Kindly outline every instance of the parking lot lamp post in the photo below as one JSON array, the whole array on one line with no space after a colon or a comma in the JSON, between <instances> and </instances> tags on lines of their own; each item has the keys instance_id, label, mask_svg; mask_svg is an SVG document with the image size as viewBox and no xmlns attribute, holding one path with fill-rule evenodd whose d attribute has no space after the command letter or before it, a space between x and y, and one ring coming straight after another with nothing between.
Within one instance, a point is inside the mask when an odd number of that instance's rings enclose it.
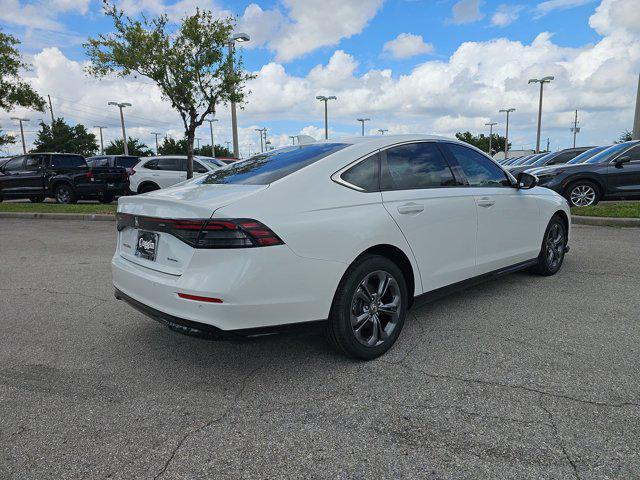
<instances>
[{"instance_id":1,"label":"parking lot lamp post","mask_svg":"<svg viewBox=\"0 0 640 480\"><path fill-rule=\"evenodd\" d=\"M213 122L217 122L218 120L214 118L212 119L206 119L210 126L211 145L212 153L212 157L215 157L214 135L213 130Z\"/></svg>"},{"instance_id":2,"label":"parking lot lamp post","mask_svg":"<svg viewBox=\"0 0 640 480\"><path fill-rule=\"evenodd\" d=\"M388 129L378 129L378 131L383 137L386 131L387 133L388 131Z\"/></svg>"},{"instance_id":3,"label":"parking lot lamp post","mask_svg":"<svg viewBox=\"0 0 640 480\"><path fill-rule=\"evenodd\" d=\"M264 151L263 136L263 130L262 128L253 129L260 134L260 145L261 153L265 152Z\"/></svg>"},{"instance_id":4,"label":"parking lot lamp post","mask_svg":"<svg viewBox=\"0 0 640 480\"><path fill-rule=\"evenodd\" d=\"M101 150L101 155L104 155L103 135L103 129L108 127L105 126L95 126L93 127L99 129L100 140Z\"/></svg>"},{"instance_id":5,"label":"parking lot lamp post","mask_svg":"<svg viewBox=\"0 0 640 480\"><path fill-rule=\"evenodd\" d=\"M12 120L15 120L19 122L21 137L22 145L23 149L23 153L26 154L26 148L24 136L23 126L23 122L27 122L30 121L29 119L17 117L11 117Z\"/></svg>"},{"instance_id":6,"label":"parking lot lamp post","mask_svg":"<svg viewBox=\"0 0 640 480\"><path fill-rule=\"evenodd\" d=\"M488 152L491 157L492 155L492 134L493 128L496 124L497 126L497 122L488 122L490 123L485 123L485 126L490 126L489 146L489 150Z\"/></svg>"},{"instance_id":7,"label":"parking lot lamp post","mask_svg":"<svg viewBox=\"0 0 640 480\"><path fill-rule=\"evenodd\" d=\"M328 107L327 105L329 100L337 100L337 96L324 96L320 95L315 97L317 99L324 102L325 132L325 139L328 139Z\"/></svg>"},{"instance_id":8,"label":"parking lot lamp post","mask_svg":"<svg viewBox=\"0 0 640 480\"><path fill-rule=\"evenodd\" d=\"M294 136L289 136L289 137L292 141L292 145L295 145L295 141L296 137Z\"/></svg>"},{"instance_id":9,"label":"parking lot lamp post","mask_svg":"<svg viewBox=\"0 0 640 480\"><path fill-rule=\"evenodd\" d=\"M131 103L123 102L124 103L114 102L108 102L108 106L109 105L117 106L119 108L120 114L121 123L123 139L124 150L124 154L128 156L128 148L126 135L124 119L123 114L123 108L126 107L131 106Z\"/></svg>"},{"instance_id":10,"label":"parking lot lamp post","mask_svg":"<svg viewBox=\"0 0 640 480\"><path fill-rule=\"evenodd\" d=\"M498 111L501 113L506 113L506 123L505 144L505 159L509 158L508 157L509 141L508 143L509 135L509 119L510 113L514 112L517 109L513 108L510 108L506 109L502 109Z\"/></svg>"},{"instance_id":11,"label":"parking lot lamp post","mask_svg":"<svg viewBox=\"0 0 640 480\"><path fill-rule=\"evenodd\" d=\"M362 132L362 136L365 136L365 123L366 121L370 121L370 118L358 118L357 121L361 122Z\"/></svg>"},{"instance_id":12,"label":"parking lot lamp post","mask_svg":"<svg viewBox=\"0 0 640 480\"><path fill-rule=\"evenodd\" d=\"M530 79L528 82L529 84L534 83L539 83L540 85L539 105L538 118L537 130L536 153L540 153L540 147L541 125L541 120L543 100L543 91L545 83L550 83L555 78L552 76L547 76L540 79Z\"/></svg>"},{"instance_id":13,"label":"parking lot lamp post","mask_svg":"<svg viewBox=\"0 0 640 480\"><path fill-rule=\"evenodd\" d=\"M640 140L640 77L639 75L638 87L636 101L636 105L632 138L634 140Z\"/></svg>"},{"instance_id":14,"label":"parking lot lamp post","mask_svg":"<svg viewBox=\"0 0 640 480\"><path fill-rule=\"evenodd\" d=\"M578 125L578 110L575 110L575 115L573 127L571 127L571 131L573 134L573 148L577 147L576 146L576 137L578 133L579 133L581 129Z\"/></svg>"},{"instance_id":15,"label":"parking lot lamp post","mask_svg":"<svg viewBox=\"0 0 640 480\"><path fill-rule=\"evenodd\" d=\"M251 38L245 33L238 33L233 35L228 41L228 53L231 72L233 74L234 62L233 60L234 56L234 52L235 42L243 43L244 42L248 42ZM232 125L233 154L235 158L239 158L238 133L237 121L236 104L232 99L230 109L231 109Z\"/></svg>"}]
</instances>

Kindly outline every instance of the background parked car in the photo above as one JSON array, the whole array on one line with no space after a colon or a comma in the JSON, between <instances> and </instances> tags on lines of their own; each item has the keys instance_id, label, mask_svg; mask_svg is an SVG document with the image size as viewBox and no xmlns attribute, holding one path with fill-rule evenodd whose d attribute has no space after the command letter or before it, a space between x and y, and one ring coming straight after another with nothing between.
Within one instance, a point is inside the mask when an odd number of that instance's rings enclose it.
<instances>
[{"instance_id":1,"label":"background parked car","mask_svg":"<svg viewBox=\"0 0 640 480\"><path fill-rule=\"evenodd\" d=\"M187 156L158 156L145 158L136 165L130 175L130 188L133 193L144 193L168 187L180 182L186 180L187 162ZM222 162L212 157L202 157L198 156L194 158L194 176L201 175L215 170L227 165Z\"/></svg>"},{"instance_id":2,"label":"background parked car","mask_svg":"<svg viewBox=\"0 0 640 480\"><path fill-rule=\"evenodd\" d=\"M87 163L91 168L96 167L125 167L130 175L134 167L139 161L139 156L115 155L101 155L99 156L93 156L86 159Z\"/></svg>"},{"instance_id":3,"label":"background parked car","mask_svg":"<svg viewBox=\"0 0 640 480\"><path fill-rule=\"evenodd\" d=\"M565 196L572 206L588 206L597 204L601 199L640 199L640 140L617 144L603 150L580 164L568 165L546 170L537 174L541 185L551 189Z\"/></svg>"},{"instance_id":4,"label":"background parked car","mask_svg":"<svg viewBox=\"0 0 640 480\"><path fill-rule=\"evenodd\" d=\"M47 197L54 197L58 203L75 203L79 199L96 199L104 203L109 203L118 195L123 195L127 193L129 184L127 170L122 167L97 167L90 170L83 156L78 155L59 153L33 153L12 158L0 168L0 201L4 198L27 198L36 203L41 202Z\"/></svg>"},{"instance_id":5,"label":"background parked car","mask_svg":"<svg viewBox=\"0 0 640 480\"><path fill-rule=\"evenodd\" d=\"M549 153L539 158L532 162L530 160L523 165L512 167L507 167L510 172L515 175L532 167L536 167L549 166L563 164L573 159L577 156L594 147L577 147Z\"/></svg>"},{"instance_id":6,"label":"background parked car","mask_svg":"<svg viewBox=\"0 0 640 480\"><path fill-rule=\"evenodd\" d=\"M591 158L598 153L610 147L611 145L604 146L594 147L584 152L573 159L569 161L564 164L539 167L532 167L524 171L534 175L544 174L546 172L552 172L560 168L571 165L576 165L584 162Z\"/></svg>"}]
</instances>

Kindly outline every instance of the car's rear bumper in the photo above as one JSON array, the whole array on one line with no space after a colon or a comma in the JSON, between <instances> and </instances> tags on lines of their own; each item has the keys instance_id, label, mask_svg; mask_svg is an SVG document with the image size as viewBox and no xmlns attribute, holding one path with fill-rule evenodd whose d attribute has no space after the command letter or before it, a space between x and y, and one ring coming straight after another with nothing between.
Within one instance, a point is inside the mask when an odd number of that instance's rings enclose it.
<instances>
[{"instance_id":1,"label":"car's rear bumper","mask_svg":"<svg viewBox=\"0 0 640 480\"><path fill-rule=\"evenodd\" d=\"M82 197L89 197L93 198L108 195L121 196L128 195L129 191L129 181L125 182L105 183L96 184L78 185L76 188L77 194Z\"/></svg>"}]
</instances>

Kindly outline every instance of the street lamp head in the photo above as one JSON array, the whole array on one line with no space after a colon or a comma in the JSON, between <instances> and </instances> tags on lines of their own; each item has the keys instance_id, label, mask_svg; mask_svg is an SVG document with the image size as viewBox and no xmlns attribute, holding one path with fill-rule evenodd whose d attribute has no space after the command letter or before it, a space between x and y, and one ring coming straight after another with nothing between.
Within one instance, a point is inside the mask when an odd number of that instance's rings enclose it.
<instances>
[{"instance_id":1,"label":"street lamp head","mask_svg":"<svg viewBox=\"0 0 640 480\"><path fill-rule=\"evenodd\" d=\"M357 118L357 121L363 122L372 120L369 118Z\"/></svg>"},{"instance_id":2,"label":"street lamp head","mask_svg":"<svg viewBox=\"0 0 640 480\"><path fill-rule=\"evenodd\" d=\"M547 82L547 83L552 81L556 78L553 76L547 76L541 79L542 82Z\"/></svg>"},{"instance_id":3,"label":"street lamp head","mask_svg":"<svg viewBox=\"0 0 640 480\"><path fill-rule=\"evenodd\" d=\"M231 40L237 42L242 43L250 41L250 37L248 34L244 33L238 33L233 35L232 34Z\"/></svg>"},{"instance_id":4,"label":"street lamp head","mask_svg":"<svg viewBox=\"0 0 640 480\"><path fill-rule=\"evenodd\" d=\"M11 117L12 120L27 122L30 121L29 119L25 118L15 117Z\"/></svg>"},{"instance_id":5,"label":"street lamp head","mask_svg":"<svg viewBox=\"0 0 640 480\"><path fill-rule=\"evenodd\" d=\"M331 96L327 97L327 100L337 100L337 97L335 96Z\"/></svg>"},{"instance_id":6,"label":"street lamp head","mask_svg":"<svg viewBox=\"0 0 640 480\"><path fill-rule=\"evenodd\" d=\"M316 95L316 99L323 101L326 101L327 99L327 97L319 95L317 97Z\"/></svg>"},{"instance_id":7,"label":"street lamp head","mask_svg":"<svg viewBox=\"0 0 640 480\"><path fill-rule=\"evenodd\" d=\"M514 108L510 108L506 109L502 109L498 111L501 113L510 113L516 111L516 109Z\"/></svg>"},{"instance_id":8,"label":"street lamp head","mask_svg":"<svg viewBox=\"0 0 640 480\"><path fill-rule=\"evenodd\" d=\"M490 123L485 123L485 126L494 126L498 124L497 122L488 122Z\"/></svg>"}]
</instances>

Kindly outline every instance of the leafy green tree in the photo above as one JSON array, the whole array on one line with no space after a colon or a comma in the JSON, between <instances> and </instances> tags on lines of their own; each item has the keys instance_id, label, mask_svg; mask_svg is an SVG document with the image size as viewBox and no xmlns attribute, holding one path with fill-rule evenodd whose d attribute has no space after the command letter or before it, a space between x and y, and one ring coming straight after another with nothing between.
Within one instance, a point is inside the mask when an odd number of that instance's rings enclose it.
<instances>
[{"instance_id":1,"label":"leafy green tree","mask_svg":"<svg viewBox=\"0 0 640 480\"><path fill-rule=\"evenodd\" d=\"M165 137L162 143L158 147L158 155L187 155L187 141L183 139L177 141L173 138Z\"/></svg>"},{"instance_id":2,"label":"leafy green tree","mask_svg":"<svg viewBox=\"0 0 640 480\"><path fill-rule=\"evenodd\" d=\"M148 146L136 138L128 137L127 143L129 155L141 157L154 155ZM110 143L104 150L105 155L120 155L124 154L123 141L122 139L117 139L110 142Z\"/></svg>"},{"instance_id":3,"label":"leafy green tree","mask_svg":"<svg viewBox=\"0 0 640 480\"><path fill-rule=\"evenodd\" d=\"M95 135L87 131L85 126L81 124L71 126L65 122L63 118L57 118L51 126L44 123L40 123L40 129L34 142L35 148L31 151L36 152L55 152L79 154L85 156L91 156L98 150L98 146Z\"/></svg>"},{"instance_id":4,"label":"leafy green tree","mask_svg":"<svg viewBox=\"0 0 640 480\"><path fill-rule=\"evenodd\" d=\"M2 146L7 144L11 144L15 143L16 140L14 136L7 134L3 133L1 126L0 129L0 146Z\"/></svg>"},{"instance_id":5,"label":"leafy green tree","mask_svg":"<svg viewBox=\"0 0 640 480\"><path fill-rule=\"evenodd\" d=\"M632 133L632 132L628 130L624 130L620 135L618 139L614 142L617 144L622 143L633 140Z\"/></svg>"},{"instance_id":6,"label":"leafy green tree","mask_svg":"<svg viewBox=\"0 0 640 480\"><path fill-rule=\"evenodd\" d=\"M455 134L457 139L463 141L472 145L487 153L489 152L489 136L485 136L484 134L474 135L471 132L467 131L463 133L459 132ZM506 138L493 133L491 142L492 154L499 151L504 151ZM511 143L509 143L509 148L511 148Z\"/></svg>"},{"instance_id":7,"label":"leafy green tree","mask_svg":"<svg viewBox=\"0 0 640 480\"><path fill-rule=\"evenodd\" d=\"M241 57L234 61L234 57L228 54L228 43L235 26L234 18L216 19L210 11L196 9L195 14L184 17L176 29L171 25L166 14L155 18L138 20L129 17L105 0L105 14L113 20L114 32L90 38L84 46L91 63L87 70L89 74L98 77L113 74L124 77L133 74L141 75L154 81L162 93L180 115L185 129L187 164L187 178L192 177L195 133L208 116L215 115L217 106L233 101L241 104L245 100L244 83L253 76L243 71Z\"/></svg>"},{"instance_id":8,"label":"leafy green tree","mask_svg":"<svg viewBox=\"0 0 640 480\"><path fill-rule=\"evenodd\" d=\"M220 145L216 144L214 148L215 153L216 154L212 155L211 146L209 145L205 145L199 148L194 149L194 154L202 156L214 157L229 158L233 157L233 153L227 148Z\"/></svg>"},{"instance_id":9,"label":"leafy green tree","mask_svg":"<svg viewBox=\"0 0 640 480\"><path fill-rule=\"evenodd\" d=\"M8 111L17 106L43 111L45 106L44 99L27 83L21 80L19 75L21 70L27 69L28 65L22 61L20 53L15 47L21 43L12 35L5 34L0 31L0 109Z\"/></svg>"}]
</instances>

